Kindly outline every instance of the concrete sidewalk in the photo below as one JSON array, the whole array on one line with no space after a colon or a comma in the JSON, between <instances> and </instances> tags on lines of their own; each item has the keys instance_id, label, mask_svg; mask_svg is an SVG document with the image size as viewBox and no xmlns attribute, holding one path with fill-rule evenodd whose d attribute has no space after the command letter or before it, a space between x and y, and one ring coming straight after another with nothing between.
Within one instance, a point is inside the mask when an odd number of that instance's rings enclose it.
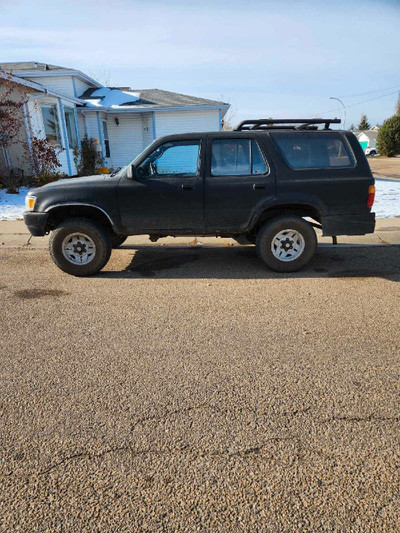
<instances>
[{"instance_id":1,"label":"concrete sidewalk","mask_svg":"<svg viewBox=\"0 0 400 533\"><path fill-rule=\"evenodd\" d=\"M27 245L30 235L23 221L0 221L0 248L10 247L13 248L29 247L35 249L42 249L48 247L48 236L44 237L32 237ZM363 236L342 236L338 237L338 244L400 244L400 217L393 218L377 219L376 228L376 233ZM219 246L238 245L235 240L230 239L210 237L199 237L197 241L190 237L179 237L175 238L171 237L163 238L155 243L151 243L147 235L129 237L122 248L141 246L189 246L193 245L214 246ZM319 243L331 243L331 238L321 237L321 232L317 229L318 239Z\"/></svg>"}]
</instances>

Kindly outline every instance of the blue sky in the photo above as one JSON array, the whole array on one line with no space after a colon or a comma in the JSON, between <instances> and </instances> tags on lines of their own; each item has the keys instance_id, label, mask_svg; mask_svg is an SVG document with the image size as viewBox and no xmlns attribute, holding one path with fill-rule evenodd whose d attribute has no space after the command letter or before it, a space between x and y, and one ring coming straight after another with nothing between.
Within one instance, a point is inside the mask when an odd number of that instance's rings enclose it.
<instances>
[{"instance_id":1,"label":"blue sky","mask_svg":"<svg viewBox=\"0 0 400 533\"><path fill-rule=\"evenodd\" d=\"M134 88L157 88L228 101L233 105L233 123L245 118L270 117L342 116L339 103L329 100L330 96L341 97L347 108L347 125L358 122L363 111L373 125L393 114L400 83L400 0L246 0L158 1L124 0L48 1L0 0L0 61L39 61L77 68L89 74L108 77L111 85L128 85Z\"/></svg>"}]
</instances>

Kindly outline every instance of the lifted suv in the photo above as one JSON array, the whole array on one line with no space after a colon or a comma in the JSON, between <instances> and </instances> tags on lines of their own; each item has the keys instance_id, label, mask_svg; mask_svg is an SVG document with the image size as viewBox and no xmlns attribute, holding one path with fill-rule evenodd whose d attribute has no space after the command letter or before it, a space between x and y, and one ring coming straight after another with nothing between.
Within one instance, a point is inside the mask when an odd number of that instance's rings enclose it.
<instances>
[{"instance_id":1,"label":"lifted suv","mask_svg":"<svg viewBox=\"0 0 400 533\"><path fill-rule=\"evenodd\" d=\"M130 235L149 234L152 241L164 236L212 235L235 238L239 243L255 244L260 258L272 270L289 273L304 267L314 256L317 244L314 227L322 228L323 236L361 235L374 232L375 216L371 211L374 197L374 180L366 158L355 136L350 132L329 129L331 123L340 123L339 119L281 120L245 120L232 132L178 134L157 139L131 163L112 176L100 176L62 180L30 191L26 200L25 223L33 236L42 236L50 232L50 253L57 266L67 273L78 276L94 274L103 268L109 260L112 248L116 248ZM323 124L325 129L318 129L318 124Z\"/></svg>"}]
</instances>

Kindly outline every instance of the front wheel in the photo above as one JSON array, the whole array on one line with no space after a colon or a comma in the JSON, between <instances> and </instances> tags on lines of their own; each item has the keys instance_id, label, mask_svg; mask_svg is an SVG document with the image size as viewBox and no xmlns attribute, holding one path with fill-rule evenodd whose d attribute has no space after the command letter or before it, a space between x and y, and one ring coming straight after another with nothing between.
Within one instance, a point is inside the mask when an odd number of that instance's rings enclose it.
<instances>
[{"instance_id":1,"label":"front wheel","mask_svg":"<svg viewBox=\"0 0 400 533\"><path fill-rule=\"evenodd\" d=\"M49 244L50 253L54 262L60 269L69 274L76 276L86 276L94 274L101 270L105 266L109 259L111 252L111 244L110 239L107 233L102 227L87 219L76 218L63 221L51 234Z\"/></svg>"},{"instance_id":2,"label":"front wheel","mask_svg":"<svg viewBox=\"0 0 400 533\"><path fill-rule=\"evenodd\" d=\"M312 226L300 217L288 215L277 217L265 223L257 234L256 247L258 255L263 262L271 269L278 272L293 272L305 267L313 257L316 251L317 241L315 232Z\"/></svg>"}]
</instances>

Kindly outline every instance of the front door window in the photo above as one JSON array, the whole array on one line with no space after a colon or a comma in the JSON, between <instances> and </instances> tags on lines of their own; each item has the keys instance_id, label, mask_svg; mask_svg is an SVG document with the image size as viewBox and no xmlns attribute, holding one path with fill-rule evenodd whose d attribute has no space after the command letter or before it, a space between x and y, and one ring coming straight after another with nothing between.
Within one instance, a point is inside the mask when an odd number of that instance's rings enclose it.
<instances>
[{"instance_id":1,"label":"front door window","mask_svg":"<svg viewBox=\"0 0 400 533\"><path fill-rule=\"evenodd\" d=\"M199 169L199 162L200 140L188 140L184 141L168 142L158 147L151 155L146 158L136 170L137 176L141 178L168 176L193 177L198 175Z\"/></svg>"}]
</instances>

